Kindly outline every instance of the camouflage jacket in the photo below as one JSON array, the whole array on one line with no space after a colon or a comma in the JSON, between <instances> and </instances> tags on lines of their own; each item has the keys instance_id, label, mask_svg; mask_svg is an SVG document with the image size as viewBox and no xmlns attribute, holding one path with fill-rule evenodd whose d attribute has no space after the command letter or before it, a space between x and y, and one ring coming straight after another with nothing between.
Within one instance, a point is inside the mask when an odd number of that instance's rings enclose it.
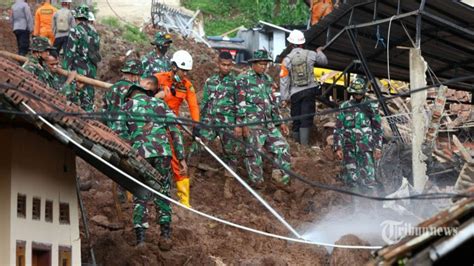
<instances>
[{"instance_id":1,"label":"camouflage jacket","mask_svg":"<svg viewBox=\"0 0 474 266\"><path fill-rule=\"evenodd\" d=\"M80 22L75 27L70 30L65 49L64 48L65 54L63 62L63 69L76 70L78 74L85 75L89 77L95 78L97 70L97 65L101 58L99 53L100 45L100 37L94 28L86 22Z\"/></svg>"},{"instance_id":2,"label":"camouflage jacket","mask_svg":"<svg viewBox=\"0 0 474 266\"><path fill-rule=\"evenodd\" d=\"M381 117L378 111L378 103L371 103L368 105L364 105L348 109L341 111L337 117L336 126L334 132L334 141L335 149L353 150L360 151L369 151L382 148L383 132L381 121ZM354 100L350 100L341 104L340 108L346 108L359 104ZM363 99L361 103L367 101L367 99Z\"/></svg>"},{"instance_id":3,"label":"camouflage jacket","mask_svg":"<svg viewBox=\"0 0 474 266\"><path fill-rule=\"evenodd\" d=\"M127 80L121 80L113 84L109 89L104 95L103 101L104 105L103 108L104 112L111 113L117 113L121 111L121 107L125 102L125 98L126 94L131 86L136 84L132 82ZM124 126L124 123L120 123L120 121L114 121L120 116L117 114L110 114L106 116L107 120L106 122L107 126L113 130L123 138L128 139L127 130Z\"/></svg>"},{"instance_id":4,"label":"camouflage jacket","mask_svg":"<svg viewBox=\"0 0 474 266\"><path fill-rule=\"evenodd\" d=\"M232 72L225 77L221 78L219 74L214 74L206 80L203 90L203 97L201 103L201 121L205 123L235 123L237 93L236 86L236 77Z\"/></svg>"},{"instance_id":5,"label":"camouflage jacket","mask_svg":"<svg viewBox=\"0 0 474 266\"><path fill-rule=\"evenodd\" d=\"M40 63L38 58L34 57L31 54L27 56L27 61L23 64L22 68L31 73L40 81L44 83L48 86L56 89L57 87L53 78L52 79L52 75L49 70Z\"/></svg>"},{"instance_id":6,"label":"camouflage jacket","mask_svg":"<svg viewBox=\"0 0 474 266\"><path fill-rule=\"evenodd\" d=\"M147 77L157 73L163 72L167 72L171 70L171 65L169 60L170 59L163 55L158 56L155 51L152 51L142 57L141 59L143 70L142 78L143 77Z\"/></svg>"},{"instance_id":7,"label":"camouflage jacket","mask_svg":"<svg viewBox=\"0 0 474 266\"><path fill-rule=\"evenodd\" d=\"M269 75L265 74L260 75L251 69L241 74L237 78L237 111L236 122L238 123L259 122L277 120L281 120L280 112L272 92L272 84L273 80ZM265 127L269 128L274 127L274 123L267 123L260 126L252 126L255 127Z\"/></svg>"},{"instance_id":8,"label":"camouflage jacket","mask_svg":"<svg viewBox=\"0 0 474 266\"><path fill-rule=\"evenodd\" d=\"M178 160L184 160L184 149L182 135L175 123L176 117L174 114L161 99L154 98L150 97L143 93L136 94L125 103L122 107L123 112L127 114L127 121L126 123L128 131L129 139L132 143L132 147L137 150L139 154L145 158L158 157L172 157L172 150L169 136L171 136L172 144ZM148 117L145 115L157 115L157 117Z\"/></svg>"}]
</instances>

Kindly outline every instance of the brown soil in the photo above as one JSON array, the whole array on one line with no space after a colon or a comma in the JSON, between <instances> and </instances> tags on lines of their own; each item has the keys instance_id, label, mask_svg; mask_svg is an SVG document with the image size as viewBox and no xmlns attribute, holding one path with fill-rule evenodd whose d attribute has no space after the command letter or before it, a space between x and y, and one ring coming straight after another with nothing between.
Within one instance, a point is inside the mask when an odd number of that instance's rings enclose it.
<instances>
[{"instance_id":1,"label":"brown soil","mask_svg":"<svg viewBox=\"0 0 474 266\"><path fill-rule=\"evenodd\" d=\"M338 266L343 265L365 265L371 259L371 254L369 250L359 250L335 248L331 256L330 265ZM341 245L369 245L369 243L360 239L354 235L345 235L335 243Z\"/></svg>"},{"instance_id":2,"label":"brown soil","mask_svg":"<svg viewBox=\"0 0 474 266\"><path fill-rule=\"evenodd\" d=\"M132 203L123 203L120 208L122 218L114 203L113 185L111 180L78 158L77 171L84 189L82 193L91 234L90 241L86 239L83 223L81 226L82 258L84 263L91 262L89 246L93 246L97 262L102 265L297 265L327 265L330 261L330 256L324 247L296 244L257 235L217 223L173 206L174 213L172 227L173 250L165 252L158 249L159 228L154 222L156 214L150 203L150 227L146 235L146 245L139 248L135 247L135 235L131 224ZM284 235L290 235L288 231L266 210L234 179L231 183L232 198L226 200L223 195L224 174L222 170L215 173L192 169L192 190L191 203L194 208L227 220L268 232ZM286 218L288 222L297 228L302 228L329 212L330 208L335 205L347 204L351 199L332 192L316 189L295 180L291 183L296 192L290 194L276 189L270 182L270 167L267 162L266 173L266 187L261 191L261 195ZM333 160L332 152L323 146L323 134L318 134L313 141L319 148L311 149L303 148L291 141L292 165L295 171L311 180L327 184L341 186L335 177L339 170L339 163ZM99 79L113 83L120 77L119 71L127 50L134 48L136 57L145 53L152 47L146 46L134 46L118 40L115 30L98 25L98 30L102 37L102 54L104 59L100 65ZM217 53L204 45L175 35L174 40L174 50L187 49L193 55L195 62L194 70L190 74L199 95L205 80L216 68L214 61ZM10 30L8 23L0 19L0 49L5 49L12 52L16 52L16 41ZM218 164L205 153L198 158L213 168L220 168ZM152 35L154 30L148 28L146 32ZM176 192L174 186L171 195L175 198ZM103 92L98 92L97 101Z\"/></svg>"},{"instance_id":3,"label":"brown soil","mask_svg":"<svg viewBox=\"0 0 474 266\"><path fill-rule=\"evenodd\" d=\"M0 50L4 50L10 52L17 53L17 49L16 38L12 31L12 27L10 21L6 20L8 16L8 10L6 9L1 9L0 7Z\"/></svg>"}]
</instances>

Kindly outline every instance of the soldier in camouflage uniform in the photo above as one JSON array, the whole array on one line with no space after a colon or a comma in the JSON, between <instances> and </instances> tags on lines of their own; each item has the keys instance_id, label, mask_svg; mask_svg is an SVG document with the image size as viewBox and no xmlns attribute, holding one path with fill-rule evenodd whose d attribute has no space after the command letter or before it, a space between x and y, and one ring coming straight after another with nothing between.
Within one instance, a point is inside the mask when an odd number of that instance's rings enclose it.
<instances>
[{"instance_id":1,"label":"soldier in camouflage uniform","mask_svg":"<svg viewBox=\"0 0 474 266\"><path fill-rule=\"evenodd\" d=\"M76 88L82 88L82 84L78 83L75 79L77 73L74 71L69 72L69 74L67 78L63 76L58 73L59 65L59 60L58 56L57 51L51 51L49 56L46 61L46 64L49 71L48 78L54 87L53 88L57 90L62 94L66 96L67 100L76 104L80 104L77 96L77 92Z\"/></svg>"},{"instance_id":2,"label":"soldier in camouflage uniform","mask_svg":"<svg viewBox=\"0 0 474 266\"><path fill-rule=\"evenodd\" d=\"M64 50L65 54L63 64L63 68L69 70L74 70L80 74L91 78L95 78L97 73L97 65L101 59L99 52L100 46L100 38L96 31L90 23L88 23L89 15L89 9L86 5L82 5L75 10L75 17L78 22L77 25L70 30L66 46ZM80 104L83 109L89 112L94 111L94 99L95 91L93 87L88 85L79 91Z\"/></svg>"},{"instance_id":3,"label":"soldier in camouflage uniform","mask_svg":"<svg viewBox=\"0 0 474 266\"><path fill-rule=\"evenodd\" d=\"M102 110L107 113L113 113L108 115L107 114L107 118L106 124L120 136L125 139L129 138L128 137L126 128L124 128L124 124L119 121L114 121L121 109L121 107L125 102L125 96L130 87L139 83L142 72L142 66L140 61L136 59L131 59L126 62L121 70L123 74L122 79L112 85L109 89L104 95L103 101L104 105Z\"/></svg>"},{"instance_id":4,"label":"soldier in camouflage uniform","mask_svg":"<svg viewBox=\"0 0 474 266\"><path fill-rule=\"evenodd\" d=\"M381 123L381 117L378 111L378 103L371 103L363 104L368 100L365 96L367 88L366 80L359 77L352 81L348 88L348 92L353 95L352 99L341 104L340 108L349 108L340 112L337 118L336 126L334 132L334 143L337 156L343 162L343 170L342 177L345 182L359 192L373 191L376 183L375 176L375 166L374 159L377 160L381 158L381 154L383 135L383 131ZM350 107L357 105L357 107L350 108Z\"/></svg>"},{"instance_id":5,"label":"soldier in camouflage uniform","mask_svg":"<svg viewBox=\"0 0 474 266\"><path fill-rule=\"evenodd\" d=\"M236 75L230 71L233 64L232 55L228 52L221 52L218 59L219 72L214 74L206 80L203 90L203 97L201 103L201 122L210 125L231 126L235 124L236 108L236 98L237 94L236 85ZM208 129L197 126L193 130L193 134L198 137L207 142L212 141L219 137L224 153L224 159L229 166L234 170L236 170L238 160L239 144L230 134L233 134L232 130L225 132L226 128L221 128L217 130ZM224 197L231 198L230 183L231 178L226 178L224 189ZM194 142L190 154L199 149L198 143ZM230 173L226 172L226 176L230 177Z\"/></svg>"},{"instance_id":6,"label":"soldier in camouflage uniform","mask_svg":"<svg viewBox=\"0 0 474 266\"><path fill-rule=\"evenodd\" d=\"M181 170L184 174L187 170L185 160L184 149L182 136L176 124L172 123L176 121L176 116L167 106L163 100L152 97L158 91L149 91L137 85L132 85L126 96L126 101L122 108L127 115L127 126L129 138L133 148L152 165L158 170L162 177L159 181L163 190L159 191L170 198L171 166L172 152L171 141L176 155L182 166ZM171 249L171 208L169 202L157 196L152 197L157 213L157 221L160 225L161 234L159 245L161 249L166 250ZM147 213L148 215L147 204L149 197L134 197L135 204L133 212L133 221L137 239L137 244L143 244L145 237L145 230L148 228ZM161 115L165 117L150 118L144 115Z\"/></svg>"},{"instance_id":7,"label":"soldier in camouflage uniform","mask_svg":"<svg viewBox=\"0 0 474 266\"><path fill-rule=\"evenodd\" d=\"M50 54L54 52L55 48L50 45L48 39L44 37L33 37L32 44L30 48L31 52L27 57L27 60L23 66L25 70L34 74L37 78L39 80L44 83L51 88L61 91L69 89L70 83L74 80L75 76L75 72L71 72L68 77L66 81L61 80L56 73L57 65L57 60ZM48 63L51 63L51 67L50 67Z\"/></svg>"},{"instance_id":8,"label":"soldier in camouflage uniform","mask_svg":"<svg viewBox=\"0 0 474 266\"><path fill-rule=\"evenodd\" d=\"M155 50L151 51L147 54L143 56L141 60L143 67L143 77L147 77L161 72L167 72L171 70L171 66L169 58L165 55L170 46L172 42L170 34L162 32L156 32L154 39L150 44L155 45Z\"/></svg>"},{"instance_id":9,"label":"soldier in camouflage uniform","mask_svg":"<svg viewBox=\"0 0 474 266\"><path fill-rule=\"evenodd\" d=\"M288 127L284 124L277 125L269 121L281 120L279 109L276 104L276 100L272 92L273 79L265 72L268 62L271 61L266 51L262 50L254 51L253 57L250 61L252 68L237 77L237 103L238 107L236 120L237 124L256 122L269 122L257 125L253 125L235 128L234 133L237 136L243 136L249 147L246 152L245 164L248 172L249 178L256 188L262 188L263 179L262 156L250 148L255 148L262 152L267 151L273 154L277 162L285 169L290 169L290 159L289 146L282 134L280 128L286 136L288 133ZM289 175L280 170L273 170L272 177L277 187L283 189L288 192L292 192L289 187L290 179Z\"/></svg>"},{"instance_id":10,"label":"soldier in camouflage uniform","mask_svg":"<svg viewBox=\"0 0 474 266\"><path fill-rule=\"evenodd\" d=\"M206 80L203 90L203 96L201 104L201 122L210 125L228 125L230 126L235 124L237 90L236 89L236 75L230 71L233 64L232 57L229 52L222 52L219 56L218 60L219 72L213 75ZM195 126L193 134L206 141L213 141L219 136L228 164L235 169L236 165L238 143L227 134L224 134L223 129L218 130L214 130L197 127ZM231 131L227 133L233 133Z\"/></svg>"}]
</instances>

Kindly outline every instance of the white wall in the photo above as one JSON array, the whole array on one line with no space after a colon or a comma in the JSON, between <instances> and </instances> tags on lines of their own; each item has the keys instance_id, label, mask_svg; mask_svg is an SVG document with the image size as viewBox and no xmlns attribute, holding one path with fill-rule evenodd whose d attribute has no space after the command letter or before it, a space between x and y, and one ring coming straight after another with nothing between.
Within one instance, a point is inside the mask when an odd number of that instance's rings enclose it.
<instances>
[{"instance_id":1,"label":"white wall","mask_svg":"<svg viewBox=\"0 0 474 266\"><path fill-rule=\"evenodd\" d=\"M79 220L78 205L75 189L75 155L68 149L54 140L49 140L40 136L35 132L22 129L14 129L11 138L11 193L12 199L10 203L11 217L10 262L14 264L16 257L16 240L26 241L26 265L31 265L32 241L51 244L51 265L58 265L58 245L71 246L72 254L72 265L80 265L81 261L80 248ZM17 193L27 194L26 218L17 218L16 207L16 201ZM59 224L59 202L69 203L70 215L70 225ZM41 219L37 220L32 220L32 197L41 197ZM45 221L45 200L53 200L53 223ZM0 147L3 147L4 138L0 138Z\"/></svg>"},{"instance_id":2,"label":"white wall","mask_svg":"<svg viewBox=\"0 0 474 266\"><path fill-rule=\"evenodd\" d=\"M286 47L286 33L283 31L276 31L274 32L273 33L273 48L272 52L273 60L275 60L278 55L281 54Z\"/></svg>"}]
</instances>

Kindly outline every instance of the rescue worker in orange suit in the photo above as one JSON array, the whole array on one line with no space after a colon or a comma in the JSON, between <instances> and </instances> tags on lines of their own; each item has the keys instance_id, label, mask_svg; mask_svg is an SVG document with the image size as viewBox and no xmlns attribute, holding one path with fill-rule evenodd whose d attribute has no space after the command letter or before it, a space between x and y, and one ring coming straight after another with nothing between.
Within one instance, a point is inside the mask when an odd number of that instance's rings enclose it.
<instances>
[{"instance_id":1,"label":"rescue worker in orange suit","mask_svg":"<svg viewBox=\"0 0 474 266\"><path fill-rule=\"evenodd\" d=\"M44 0L43 4L37 10L35 14L34 25L34 29L33 36L39 36L48 38L51 44L53 44L55 39L53 31L53 17L57 10L54 6L51 5L51 0Z\"/></svg>"},{"instance_id":2,"label":"rescue worker in orange suit","mask_svg":"<svg viewBox=\"0 0 474 266\"><path fill-rule=\"evenodd\" d=\"M316 24L324 17L331 13L336 6L336 9L339 5L340 0L336 0L334 5L332 0L307 0L304 2L310 6L311 20L310 22L312 26Z\"/></svg>"},{"instance_id":3,"label":"rescue worker in orange suit","mask_svg":"<svg viewBox=\"0 0 474 266\"><path fill-rule=\"evenodd\" d=\"M164 100L175 114L179 117L179 110L182 102L186 100L189 107L191 117L193 121L199 122L200 120L199 106L194 88L187 76L187 72L192 69L193 61L192 57L187 51L179 50L172 55L171 62L171 72L164 72L155 74L159 81L159 83L164 92ZM178 197L181 203L189 207L190 207L190 181L188 176L180 175L180 163L176 156L175 152L173 151L172 164L174 179L176 183Z\"/></svg>"}]
</instances>

